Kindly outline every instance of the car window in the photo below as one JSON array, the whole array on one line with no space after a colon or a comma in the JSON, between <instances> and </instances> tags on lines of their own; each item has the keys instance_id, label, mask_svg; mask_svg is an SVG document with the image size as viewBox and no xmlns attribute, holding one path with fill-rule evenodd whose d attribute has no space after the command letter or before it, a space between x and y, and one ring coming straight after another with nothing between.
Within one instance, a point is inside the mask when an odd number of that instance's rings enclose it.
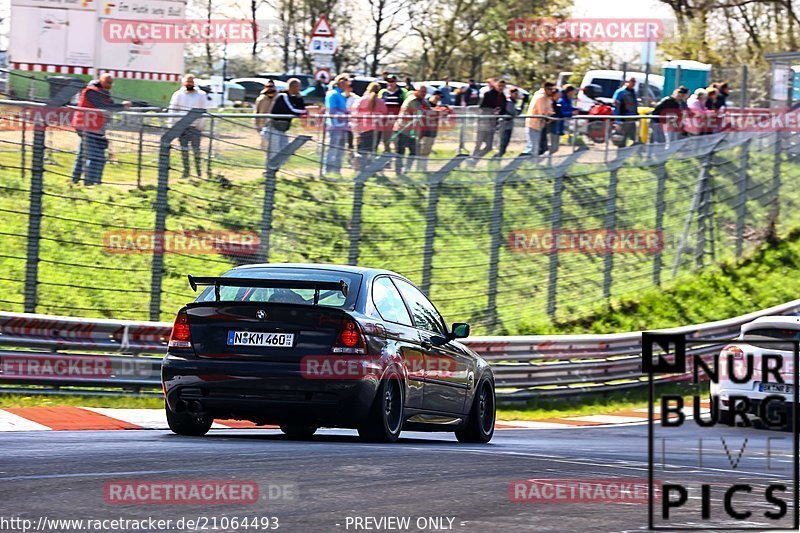
<instances>
[{"instance_id":1,"label":"car window","mask_svg":"<svg viewBox=\"0 0 800 533\"><path fill-rule=\"evenodd\" d=\"M622 84L619 79L593 78L591 81L592 84L598 85L602 88L598 97L612 98L614 93Z\"/></svg>"},{"instance_id":2,"label":"car window","mask_svg":"<svg viewBox=\"0 0 800 533\"><path fill-rule=\"evenodd\" d=\"M383 276L374 281L372 294L373 302L378 312L383 319L387 321L404 325L412 326L412 321L404 304L399 292L392 282L390 278Z\"/></svg>"},{"instance_id":3,"label":"car window","mask_svg":"<svg viewBox=\"0 0 800 533\"><path fill-rule=\"evenodd\" d=\"M780 340L800 340L800 330L771 328L757 328L750 330L743 335L743 339L750 345L764 349L780 350L785 351L794 351L794 343L790 342L785 343L773 342ZM758 342L760 341L773 341L771 342Z\"/></svg>"},{"instance_id":4,"label":"car window","mask_svg":"<svg viewBox=\"0 0 800 533\"><path fill-rule=\"evenodd\" d=\"M431 302L415 287L406 281L399 279L394 279L395 283L411 311L416 327L428 331L445 335L441 317Z\"/></svg>"}]
</instances>

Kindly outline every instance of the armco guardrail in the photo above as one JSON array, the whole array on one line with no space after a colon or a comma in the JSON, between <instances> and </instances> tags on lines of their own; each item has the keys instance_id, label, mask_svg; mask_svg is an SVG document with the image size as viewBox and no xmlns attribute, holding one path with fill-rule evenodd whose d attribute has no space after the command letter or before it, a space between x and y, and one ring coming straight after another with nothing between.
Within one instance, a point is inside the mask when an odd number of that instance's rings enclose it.
<instances>
[{"instance_id":1,"label":"armco guardrail","mask_svg":"<svg viewBox=\"0 0 800 533\"><path fill-rule=\"evenodd\" d=\"M23 390L27 393L106 394L157 394L160 387L160 363L171 329L171 323L90 319L0 312L0 392ZM499 397L504 400L524 400L536 397L581 395L608 392L642 386L647 378L641 374L641 332L597 335L559 335L472 337L464 342L493 364ZM659 331L684 334L693 340L734 338L738 333L740 326L762 315L800 315L800 299L731 319ZM696 344L687 351L692 356L706 357L718 350L719 346ZM26 361L24 373L18 371L21 361ZM686 379L688 375L665 378L671 380Z\"/></svg>"}]
</instances>

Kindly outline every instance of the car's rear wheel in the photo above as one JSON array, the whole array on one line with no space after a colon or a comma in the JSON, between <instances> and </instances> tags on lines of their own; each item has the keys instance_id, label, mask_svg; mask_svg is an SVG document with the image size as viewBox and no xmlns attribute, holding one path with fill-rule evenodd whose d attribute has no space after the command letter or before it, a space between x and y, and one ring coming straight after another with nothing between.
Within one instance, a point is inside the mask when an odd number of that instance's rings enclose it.
<instances>
[{"instance_id":1,"label":"car's rear wheel","mask_svg":"<svg viewBox=\"0 0 800 533\"><path fill-rule=\"evenodd\" d=\"M213 418L202 415L196 415L185 412L178 413L173 411L166 405L166 415L169 428L175 433L184 436L201 436L206 434L209 430L213 422Z\"/></svg>"},{"instance_id":2,"label":"car's rear wheel","mask_svg":"<svg viewBox=\"0 0 800 533\"><path fill-rule=\"evenodd\" d=\"M358 433L363 440L374 442L396 442L402 430L404 411L404 392L402 379L396 371L392 370L386 374L382 380L367 419L363 425L358 428Z\"/></svg>"},{"instance_id":3,"label":"car's rear wheel","mask_svg":"<svg viewBox=\"0 0 800 533\"><path fill-rule=\"evenodd\" d=\"M490 379L483 379L479 384L475 395L466 426L462 429L455 432L458 441L464 443L488 443L493 437L495 418L495 393L493 384Z\"/></svg>"},{"instance_id":4,"label":"car's rear wheel","mask_svg":"<svg viewBox=\"0 0 800 533\"><path fill-rule=\"evenodd\" d=\"M311 438L315 433L318 428L312 425L292 424L281 424L280 427L281 431L289 438L299 440L306 440Z\"/></svg>"}]
</instances>

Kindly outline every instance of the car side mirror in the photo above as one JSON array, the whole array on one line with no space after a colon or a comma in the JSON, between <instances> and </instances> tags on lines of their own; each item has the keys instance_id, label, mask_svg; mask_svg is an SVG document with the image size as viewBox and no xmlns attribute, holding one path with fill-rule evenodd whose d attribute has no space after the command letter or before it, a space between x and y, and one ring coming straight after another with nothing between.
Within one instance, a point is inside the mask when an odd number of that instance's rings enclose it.
<instances>
[{"instance_id":1,"label":"car side mirror","mask_svg":"<svg viewBox=\"0 0 800 533\"><path fill-rule=\"evenodd\" d=\"M470 325L467 323L453 323L451 330L451 335L450 335L453 339L464 338L468 337L470 334Z\"/></svg>"}]
</instances>

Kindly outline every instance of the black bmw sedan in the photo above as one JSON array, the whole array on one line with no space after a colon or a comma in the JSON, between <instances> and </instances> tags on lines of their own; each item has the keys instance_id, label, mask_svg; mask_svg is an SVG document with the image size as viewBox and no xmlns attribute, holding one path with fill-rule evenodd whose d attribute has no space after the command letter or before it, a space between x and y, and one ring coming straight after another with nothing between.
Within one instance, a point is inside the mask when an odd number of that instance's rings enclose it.
<instances>
[{"instance_id":1,"label":"black bmw sedan","mask_svg":"<svg viewBox=\"0 0 800 533\"><path fill-rule=\"evenodd\" d=\"M435 306L407 279L391 271L350 266L301 264L267 264L236 267L220 277L188 277L192 288L204 287L198 298L178 312L162 367L162 378L169 426L177 435L205 435L215 418L250 420L260 425L277 424L290 438L310 438L319 427L355 428L366 441L395 442L403 429L419 431L453 431L460 442L486 443L493 437L495 416L494 380L490 365L456 339L469 336L469 324L457 322L448 328Z\"/></svg>"}]
</instances>

